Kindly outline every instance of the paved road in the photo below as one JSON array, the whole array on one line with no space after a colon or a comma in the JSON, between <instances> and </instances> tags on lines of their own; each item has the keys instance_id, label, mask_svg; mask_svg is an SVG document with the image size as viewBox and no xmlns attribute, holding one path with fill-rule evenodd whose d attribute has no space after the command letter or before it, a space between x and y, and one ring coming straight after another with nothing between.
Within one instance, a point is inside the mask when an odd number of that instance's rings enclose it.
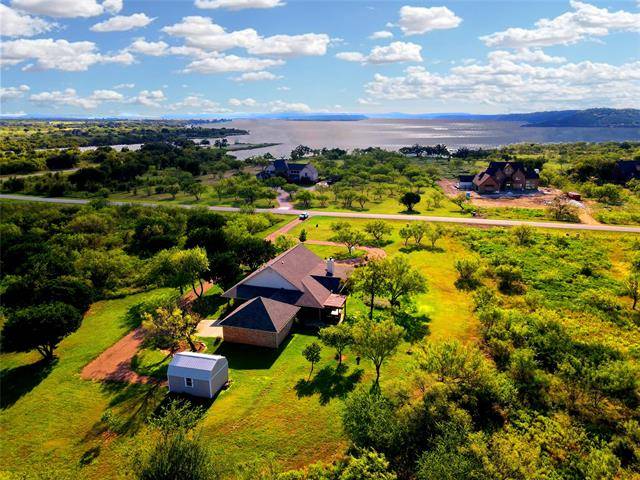
<instances>
[{"instance_id":1,"label":"paved road","mask_svg":"<svg viewBox=\"0 0 640 480\"><path fill-rule=\"evenodd\" d=\"M409 221L425 221L483 226L515 226L523 224L541 228L561 229L635 233L640 233L640 227L635 227L608 225L594 225L552 222L541 222L471 218L430 216L418 215L388 214L360 213L356 212L330 212L308 211L310 216L320 216L342 218L359 218ZM4 194L0 194L0 199L66 204L87 204L90 200L67 198L50 198L31 196ZM285 210L273 209L256 209L257 212L291 215L299 215L303 211L294 209ZM137 202L109 201L113 205L135 205L155 207L162 205L158 203L148 202ZM208 210L229 212L240 211L234 207L209 206ZM165 205L189 209L198 207L193 205Z\"/></svg>"}]
</instances>

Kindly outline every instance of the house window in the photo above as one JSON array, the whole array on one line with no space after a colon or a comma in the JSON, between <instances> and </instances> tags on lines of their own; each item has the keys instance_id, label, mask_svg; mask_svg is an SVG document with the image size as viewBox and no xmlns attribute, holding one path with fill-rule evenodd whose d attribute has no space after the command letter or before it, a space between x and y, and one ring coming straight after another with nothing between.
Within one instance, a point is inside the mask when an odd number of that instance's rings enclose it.
<instances>
[{"instance_id":1,"label":"house window","mask_svg":"<svg viewBox=\"0 0 640 480\"><path fill-rule=\"evenodd\" d=\"M193 379L191 378L185 377L185 386L189 388L193 388Z\"/></svg>"}]
</instances>

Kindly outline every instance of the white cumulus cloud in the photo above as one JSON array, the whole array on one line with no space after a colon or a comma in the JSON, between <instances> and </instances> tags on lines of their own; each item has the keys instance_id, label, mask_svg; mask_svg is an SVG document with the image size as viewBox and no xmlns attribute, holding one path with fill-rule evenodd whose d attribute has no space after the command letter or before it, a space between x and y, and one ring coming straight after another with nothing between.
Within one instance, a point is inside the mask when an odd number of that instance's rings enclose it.
<instances>
[{"instance_id":1,"label":"white cumulus cloud","mask_svg":"<svg viewBox=\"0 0 640 480\"><path fill-rule=\"evenodd\" d=\"M73 18L80 17L84 18L96 16L104 13L105 8L94 0L12 0L11 6L19 10L34 14L43 15L61 18Z\"/></svg>"},{"instance_id":2,"label":"white cumulus cloud","mask_svg":"<svg viewBox=\"0 0 640 480\"><path fill-rule=\"evenodd\" d=\"M375 46L368 55L357 52L341 52L335 55L337 58L342 60L367 64L401 63L406 62L423 62L421 54L422 47L420 45L408 42L393 42L386 46Z\"/></svg>"},{"instance_id":3,"label":"white cumulus cloud","mask_svg":"<svg viewBox=\"0 0 640 480\"><path fill-rule=\"evenodd\" d=\"M234 98L230 98L228 101L229 104L236 107L241 106L250 107L254 107L258 105L258 103L255 99L251 98L241 99Z\"/></svg>"},{"instance_id":4,"label":"white cumulus cloud","mask_svg":"<svg viewBox=\"0 0 640 480\"><path fill-rule=\"evenodd\" d=\"M515 48L542 47L556 45L570 45L586 39L602 37L613 31L640 31L640 13L631 13L623 10L612 12L605 8L601 8L582 2L573 0L569 3L573 10L562 14L552 19L541 19L536 22L534 28L529 29L521 28L508 28L507 30L480 37L486 45L492 47Z\"/></svg>"},{"instance_id":5,"label":"white cumulus cloud","mask_svg":"<svg viewBox=\"0 0 640 480\"><path fill-rule=\"evenodd\" d=\"M27 61L34 62L25 66L22 70L53 69L68 71L85 71L91 66L97 63L116 63L128 65L134 62L133 56L127 52L121 52L114 54L103 54L99 52L95 43L87 41L71 42L66 40L40 39L20 39L3 42L0 46L0 56L3 66L16 65Z\"/></svg>"},{"instance_id":6,"label":"white cumulus cloud","mask_svg":"<svg viewBox=\"0 0 640 480\"><path fill-rule=\"evenodd\" d=\"M137 13L127 16L114 16L103 22L98 23L92 26L89 30L96 32L105 32L126 31L147 26L156 19L149 17L143 13Z\"/></svg>"},{"instance_id":7,"label":"white cumulus cloud","mask_svg":"<svg viewBox=\"0 0 640 480\"><path fill-rule=\"evenodd\" d=\"M392 32L383 30L384 31L377 31L370 35L369 38L372 39L388 39L393 37L393 33Z\"/></svg>"},{"instance_id":8,"label":"white cumulus cloud","mask_svg":"<svg viewBox=\"0 0 640 480\"><path fill-rule=\"evenodd\" d=\"M246 72L238 76L233 78L234 81L239 82L245 82L268 81L275 80L283 78L282 76L279 76L267 71L258 71L256 72Z\"/></svg>"},{"instance_id":9,"label":"white cumulus cloud","mask_svg":"<svg viewBox=\"0 0 640 480\"><path fill-rule=\"evenodd\" d=\"M0 4L0 36L15 37L27 37L37 35L48 31L52 29L54 25L40 18L31 16L17 11L4 4Z\"/></svg>"},{"instance_id":10,"label":"white cumulus cloud","mask_svg":"<svg viewBox=\"0 0 640 480\"><path fill-rule=\"evenodd\" d=\"M195 60L188 64L184 71L186 73L197 73L210 74L234 72L259 71L272 67L284 64L283 60L269 59L264 59L252 57L241 57L234 55L222 55L220 56L212 56Z\"/></svg>"},{"instance_id":11,"label":"white cumulus cloud","mask_svg":"<svg viewBox=\"0 0 640 480\"><path fill-rule=\"evenodd\" d=\"M286 4L280 0L195 0L195 7L203 9L216 9L223 8L231 10L237 10L254 8L259 9L263 9L283 6Z\"/></svg>"},{"instance_id":12,"label":"white cumulus cloud","mask_svg":"<svg viewBox=\"0 0 640 480\"><path fill-rule=\"evenodd\" d=\"M16 87L0 87L0 100L8 100L20 98L24 96L30 89L30 87L23 84Z\"/></svg>"},{"instance_id":13,"label":"white cumulus cloud","mask_svg":"<svg viewBox=\"0 0 640 480\"><path fill-rule=\"evenodd\" d=\"M54 108L58 108L62 106L73 106L82 108L86 110L94 109L104 102L118 102L124 99L123 95L118 92L111 90L95 90L91 95L84 97L80 96L75 89L69 88L62 91L46 91L31 95L29 99L33 103L50 106Z\"/></svg>"},{"instance_id":14,"label":"white cumulus cloud","mask_svg":"<svg viewBox=\"0 0 640 480\"><path fill-rule=\"evenodd\" d=\"M199 16L184 17L179 23L164 27L162 31L172 36L183 38L188 46L210 51L215 51L219 52L235 48L245 49L251 55L278 56L284 57L300 55L324 55L331 40L329 36L325 34L310 33L297 35L276 35L269 37L263 37L255 30L251 28L229 32L223 27L214 23L211 18Z\"/></svg>"},{"instance_id":15,"label":"white cumulus cloud","mask_svg":"<svg viewBox=\"0 0 640 480\"><path fill-rule=\"evenodd\" d=\"M405 35L414 35L423 34L433 30L446 29L450 29L458 27L463 20L448 8L443 6L426 8L426 7L403 6L400 10L399 14L400 16L398 24L400 28Z\"/></svg>"}]
</instances>

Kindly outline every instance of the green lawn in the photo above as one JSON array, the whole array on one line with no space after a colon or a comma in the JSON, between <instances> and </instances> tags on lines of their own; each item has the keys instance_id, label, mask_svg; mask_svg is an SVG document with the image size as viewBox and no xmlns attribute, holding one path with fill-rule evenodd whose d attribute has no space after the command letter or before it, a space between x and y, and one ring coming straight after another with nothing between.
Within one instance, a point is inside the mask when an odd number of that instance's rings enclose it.
<instances>
[{"instance_id":1,"label":"green lawn","mask_svg":"<svg viewBox=\"0 0 640 480\"><path fill-rule=\"evenodd\" d=\"M79 330L62 341L57 351L58 360L49 372L37 363L39 357L34 353L1 355L3 392L2 410L0 414L0 434L2 441L0 452L0 463L6 471L27 473L27 478L37 478L36 474L48 472L51 478L65 478L66 474L98 479L106 471L113 471L119 460L120 454L103 440L100 429L100 418L105 409L111 406L126 413L134 426L146 409L154 404L156 393L151 387L110 384L81 380L80 371L84 366L128 332L134 326L126 314L131 307L156 295L158 291L134 295L121 299L98 302L92 306ZM85 461L97 453L96 460L83 467L81 459L85 456Z\"/></svg>"},{"instance_id":2,"label":"green lawn","mask_svg":"<svg viewBox=\"0 0 640 480\"><path fill-rule=\"evenodd\" d=\"M0 433L4 442L0 457L5 474L24 473L31 479L46 474L46 478L124 478L124 468L139 442L144 442L147 434L143 419L156 409L166 395L165 387L104 383L82 380L79 375L83 367L132 328L126 312L133 306L155 294L146 293L94 304L79 330L62 342L57 352L59 360L47 373L31 365L39 359L35 354L2 355L3 381L3 409L0 414ZM348 353L346 373L336 374L332 350L325 348L310 383L306 383L309 365L301 355L302 348L316 339L311 333L293 333L278 352L223 344L217 350L229 358L232 383L230 389L222 393L209 409L201 424L205 438L213 450L216 459L226 458L223 468L230 472L235 463L273 457L282 467L298 467L316 460L328 460L342 453L346 444L340 425L341 398L360 383L367 385L372 381L373 367L365 361L359 368ZM402 374L408 364L404 346L383 370L383 384ZM106 432L101 416L108 408L126 422L126 433L117 436ZM144 350L139 368L162 362L162 352ZM15 379L29 372L28 382L22 382L17 390Z\"/></svg>"},{"instance_id":3,"label":"green lawn","mask_svg":"<svg viewBox=\"0 0 640 480\"><path fill-rule=\"evenodd\" d=\"M453 336L463 340L475 339L477 323L472 314L470 294L456 289L454 285L457 275L453 266L456 259L467 254L464 247L457 238L449 237L438 241L436 250L405 248L397 232L407 222L399 221L388 221L393 230L389 238L390 243L384 247L388 255L406 253L409 257L411 264L419 269L428 280L429 291L417 298L419 309L431 317L430 329L432 338L445 338ZM331 224L341 219L317 216L312 218L311 223L298 225L288 233L297 238L301 229L306 228L308 240L328 240L332 237ZM354 227L362 229L367 222L372 221L367 219L348 219ZM347 247L339 247L345 252ZM318 247L310 245L311 249Z\"/></svg>"}]
</instances>

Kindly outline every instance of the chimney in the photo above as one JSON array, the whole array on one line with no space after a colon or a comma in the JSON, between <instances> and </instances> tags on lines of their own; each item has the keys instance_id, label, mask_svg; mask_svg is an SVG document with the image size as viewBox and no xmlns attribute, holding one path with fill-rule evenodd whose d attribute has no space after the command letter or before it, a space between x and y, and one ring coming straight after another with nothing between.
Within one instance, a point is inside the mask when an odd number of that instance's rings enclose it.
<instances>
[{"instance_id":1,"label":"chimney","mask_svg":"<svg viewBox=\"0 0 640 480\"><path fill-rule=\"evenodd\" d=\"M326 264L326 270L328 275L333 275L334 273L334 259L331 257L327 259Z\"/></svg>"}]
</instances>

